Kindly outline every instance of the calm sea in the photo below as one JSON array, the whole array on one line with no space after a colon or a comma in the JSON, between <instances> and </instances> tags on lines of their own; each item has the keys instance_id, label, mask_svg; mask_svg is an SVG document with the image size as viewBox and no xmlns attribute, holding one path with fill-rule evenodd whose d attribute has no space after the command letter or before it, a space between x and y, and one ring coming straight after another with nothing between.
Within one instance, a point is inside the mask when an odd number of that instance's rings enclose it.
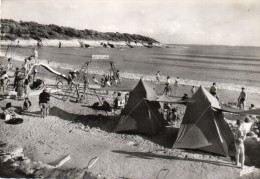
<instances>
[{"instance_id":1,"label":"calm sea","mask_svg":"<svg viewBox=\"0 0 260 179\"><path fill-rule=\"evenodd\" d=\"M168 76L204 81L211 81L227 83L232 83L251 86L256 86L260 87L260 47L241 47L219 46L208 46L187 45L183 46L175 46L175 48L125 48L121 49L115 48L67 48L45 47L39 49L39 59L51 60L57 63L61 63L61 66L74 67L78 67L87 61L91 60L91 55L109 55L110 60L115 62L115 66L122 72L143 74L146 75L155 75L158 70L161 72L161 75ZM92 60L91 66L100 68L101 69L109 69L108 60ZM16 49L15 53L26 56L29 50Z\"/></svg>"}]
</instances>

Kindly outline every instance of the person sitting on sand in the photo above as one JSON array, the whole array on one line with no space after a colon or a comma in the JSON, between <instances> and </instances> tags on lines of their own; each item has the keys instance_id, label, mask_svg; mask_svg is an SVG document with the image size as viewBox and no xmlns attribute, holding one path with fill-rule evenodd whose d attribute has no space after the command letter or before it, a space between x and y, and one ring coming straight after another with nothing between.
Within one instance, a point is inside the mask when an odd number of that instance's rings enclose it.
<instances>
[{"instance_id":1,"label":"person sitting on sand","mask_svg":"<svg viewBox=\"0 0 260 179\"><path fill-rule=\"evenodd\" d=\"M189 98L188 94L184 94L184 95L181 100L184 101L188 99L189 99Z\"/></svg>"},{"instance_id":2,"label":"person sitting on sand","mask_svg":"<svg viewBox=\"0 0 260 179\"><path fill-rule=\"evenodd\" d=\"M117 96L114 101L114 105L115 109L119 109L123 107L125 103L124 98L122 97L120 92L118 92Z\"/></svg>"},{"instance_id":3,"label":"person sitting on sand","mask_svg":"<svg viewBox=\"0 0 260 179\"><path fill-rule=\"evenodd\" d=\"M111 84L109 78L109 76L108 75L104 75L104 86L109 86L110 88Z\"/></svg>"},{"instance_id":4,"label":"person sitting on sand","mask_svg":"<svg viewBox=\"0 0 260 179\"><path fill-rule=\"evenodd\" d=\"M26 97L24 102L23 105L23 110L29 110L31 106L32 105L30 100Z\"/></svg>"},{"instance_id":5,"label":"person sitting on sand","mask_svg":"<svg viewBox=\"0 0 260 179\"><path fill-rule=\"evenodd\" d=\"M106 85L110 87L111 85L111 83L109 79L107 82L106 80Z\"/></svg>"},{"instance_id":6,"label":"person sitting on sand","mask_svg":"<svg viewBox=\"0 0 260 179\"><path fill-rule=\"evenodd\" d=\"M164 102L166 103L163 103L163 115L166 119L168 122L170 120L170 116L171 108L169 103L168 102Z\"/></svg>"},{"instance_id":7,"label":"person sitting on sand","mask_svg":"<svg viewBox=\"0 0 260 179\"><path fill-rule=\"evenodd\" d=\"M161 79L160 75L160 71L158 71L156 75L156 83L159 84L160 84L160 79Z\"/></svg>"},{"instance_id":8,"label":"person sitting on sand","mask_svg":"<svg viewBox=\"0 0 260 179\"><path fill-rule=\"evenodd\" d=\"M186 101L181 104L187 105L189 103L187 102L189 98L188 94L184 94L181 99L182 101Z\"/></svg>"},{"instance_id":9,"label":"person sitting on sand","mask_svg":"<svg viewBox=\"0 0 260 179\"><path fill-rule=\"evenodd\" d=\"M210 88L210 92L213 96L217 98L218 101L219 99L219 98L217 94L217 87L215 81L212 86Z\"/></svg>"},{"instance_id":10,"label":"person sitting on sand","mask_svg":"<svg viewBox=\"0 0 260 179\"><path fill-rule=\"evenodd\" d=\"M180 119L179 118L179 117L177 113L177 109L176 108L172 108L172 114L171 119L174 123L175 122Z\"/></svg>"},{"instance_id":11,"label":"person sitting on sand","mask_svg":"<svg viewBox=\"0 0 260 179\"><path fill-rule=\"evenodd\" d=\"M191 95L193 96L194 95L196 90L195 86L192 86L191 91Z\"/></svg>"},{"instance_id":12,"label":"person sitting on sand","mask_svg":"<svg viewBox=\"0 0 260 179\"><path fill-rule=\"evenodd\" d=\"M1 118L5 121L8 121L14 118L18 118L19 116L19 115L15 113L15 110L12 106L11 102L8 102L6 105L6 107L3 113L3 117Z\"/></svg>"},{"instance_id":13,"label":"person sitting on sand","mask_svg":"<svg viewBox=\"0 0 260 179\"><path fill-rule=\"evenodd\" d=\"M106 87L106 84L104 78L101 78L101 83L100 81L101 87Z\"/></svg>"},{"instance_id":14,"label":"person sitting on sand","mask_svg":"<svg viewBox=\"0 0 260 179\"><path fill-rule=\"evenodd\" d=\"M249 108L249 110L251 110L256 109L254 104L251 104Z\"/></svg>"},{"instance_id":15,"label":"person sitting on sand","mask_svg":"<svg viewBox=\"0 0 260 179\"><path fill-rule=\"evenodd\" d=\"M49 106L50 100L50 95L51 94L47 93L47 89L45 88L44 88L42 93L40 93L39 98L39 104L41 111L41 116L42 118L47 117L49 113L49 109L50 105Z\"/></svg>"},{"instance_id":16,"label":"person sitting on sand","mask_svg":"<svg viewBox=\"0 0 260 179\"><path fill-rule=\"evenodd\" d=\"M109 103L104 99L106 98L102 98L102 104L101 108L106 111L111 111L111 107Z\"/></svg>"},{"instance_id":17,"label":"person sitting on sand","mask_svg":"<svg viewBox=\"0 0 260 179\"><path fill-rule=\"evenodd\" d=\"M127 103L129 98L129 93L126 93L125 96L125 103Z\"/></svg>"},{"instance_id":18,"label":"person sitting on sand","mask_svg":"<svg viewBox=\"0 0 260 179\"><path fill-rule=\"evenodd\" d=\"M4 68L4 64L3 66L0 62L0 70L1 72Z\"/></svg>"},{"instance_id":19,"label":"person sitting on sand","mask_svg":"<svg viewBox=\"0 0 260 179\"><path fill-rule=\"evenodd\" d=\"M240 109L244 110L245 105L246 101L247 95L245 91L245 89L243 86L241 89L241 92L239 96L238 101L237 107Z\"/></svg>"}]
</instances>

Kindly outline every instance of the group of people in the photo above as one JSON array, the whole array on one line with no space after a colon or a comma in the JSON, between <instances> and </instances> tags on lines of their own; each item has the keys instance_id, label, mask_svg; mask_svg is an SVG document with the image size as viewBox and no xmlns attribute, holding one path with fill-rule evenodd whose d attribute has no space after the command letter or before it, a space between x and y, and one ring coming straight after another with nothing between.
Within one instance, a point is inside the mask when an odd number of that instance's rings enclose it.
<instances>
[{"instance_id":1,"label":"group of people","mask_svg":"<svg viewBox=\"0 0 260 179\"><path fill-rule=\"evenodd\" d=\"M165 85L164 91L166 95L170 95L172 91L170 84L171 83L170 76L167 76L166 82ZM175 80L174 85L179 86L179 78L178 76ZM160 76L158 81L158 77L160 71L158 71L156 79L157 79L156 83L157 82L159 85L160 83Z\"/></svg>"},{"instance_id":2,"label":"group of people","mask_svg":"<svg viewBox=\"0 0 260 179\"><path fill-rule=\"evenodd\" d=\"M237 104L237 108L243 110L245 109L245 106L247 97L247 93L245 92L245 88L243 87L242 86L241 91L237 100L238 101ZM217 86L215 82L214 82L210 88L210 94L211 94L218 100L220 99L217 93ZM251 108L253 106L254 108L254 104L251 104Z\"/></svg>"},{"instance_id":3,"label":"group of people","mask_svg":"<svg viewBox=\"0 0 260 179\"><path fill-rule=\"evenodd\" d=\"M245 105L247 97L247 93L245 92L245 88L243 87L242 86L241 91L239 97L238 96L237 108L244 110L245 109ZM170 84L171 83L170 76L167 76L165 84L164 92L166 95L170 95L172 91ZM210 94L212 95L218 100L220 99L217 93L217 85L214 81L213 83L209 90ZM159 84L161 83L161 79L160 72L159 70L156 75L156 83ZM196 88L195 86L192 86L191 91L191 95L195 94ZM178 86L179 84L179 78L178 76L175 80L174 84Z\"/></svg>"},{"instance_id":4,"label":"group of people","mask_svg":"<svg viewBox=\"0 0 260 179\"><path fill-rule=\"evenodd\" d=\"M177 112L178 112L177 108L171 106L170 103L165 103L163 104L162 113L165 119L169 122L175 122L181 119L180 118L180 117Z\"/></svg>"},{"instance_id":5,"label":"group of people","mask_svg":"<svg viewBox=\"0 0 260 179\"><path fill-rule=\"evenodd\" d=\"M100 87L104 87L108 86L108 87L112 86L113 82L114 82L117 87L120 84L122 84L122 78L120 76L119 70L117 70L115 74L111 77L110 76L105 74L104 76L103 74L103 79L102 77L100 83L95 75L92 78L93 83L102 86Z\"/></svg>"},{"instance_id":6,"label":"group of people","mask_svg":"<svg viewBox=\"0 0 260 179\"><path fill-rule=\"evenodd\" d=\"M102 103L100 104L97 102L92 105L92 108L95 109L107 111L112 111L113 108L115 110L124 108L124 107L127 102L129 97L129 93L125 94L125 97L122 96L122 93L119 92L114 94L118 94L117 95L114 100L113 102L113 106L111 106L109 102L106 101L104 97L102 97L101 101Z\"/></svg>"},{"instance_id":7,"label":"group of people","mask_svg":"<svg viewBox=\"0 0 260 179\"><path fill-rule=\"evenodd\" d=\"M10 102L6 104L6 107L2 115L1 114L1 119L5 120L3 121L9 121L17 118L21 118L20 117L19 113L20 115L22 112L29 111L30 111L31 105L32 107L32 102L30 101L28 97L25 97L21 110L19 109L15 109ZM50 107L50 94L48 93L46 88L44 88L42 92L39 96L39 107L41 111L41 117L44 118L48 116Z\"/></svg>"}]
</instances>

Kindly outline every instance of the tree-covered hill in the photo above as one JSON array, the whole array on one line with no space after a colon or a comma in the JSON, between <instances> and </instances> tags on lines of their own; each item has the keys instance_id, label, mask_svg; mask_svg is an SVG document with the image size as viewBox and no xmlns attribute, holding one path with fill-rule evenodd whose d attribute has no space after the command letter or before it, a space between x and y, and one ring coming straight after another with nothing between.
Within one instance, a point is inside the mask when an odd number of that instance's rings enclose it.
<instances>
[{"instance_id":1,"label":"tree-covered hill","mask_svg":"<svg viewBox=\"0 0 260 179\"><path fill-rule=\"evenodd\" d=\"M55 24L45 25L34 22L27 22L23 21L17 22L13 20L9 19L1 19L1 39L3 40L7 39L11 40L15 40L17 38L29 39L31 38L37 40L41 40L42 38L49 39L69 39L74 38L83 39L96 40L119 41L128 41L126 42L132 41L137 42L156 43L157 41L149 37L144 36L136 34L121 33L115 32L100 32L93 30L86 29L84 30L78 30L73 28L54 25Z\"/></svg>"}]
</instances>

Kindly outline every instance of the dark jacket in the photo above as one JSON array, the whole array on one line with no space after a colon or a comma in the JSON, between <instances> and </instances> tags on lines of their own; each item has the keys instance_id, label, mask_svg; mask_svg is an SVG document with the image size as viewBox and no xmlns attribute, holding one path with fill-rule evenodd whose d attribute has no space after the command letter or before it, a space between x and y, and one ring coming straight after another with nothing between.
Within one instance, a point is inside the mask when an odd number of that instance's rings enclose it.
<instances>
[{"instance_id":1,"label":"dark jacket","mask_svg":"<svg viewBox=\"0 0 260 179\"><path fill-rule=\"evenodd\" d=\"M27 101L29 102L24 102L23 107L24 110L28 110L31 105L31 101Z\"/></svg>"},{"instance_id":2,"label":"dark jacket","mask_svg":"<svg viewBox=\"0 0 260 179\"><path fill-rule=\"evenodd\" d=\"M39 103L49 103L47 102L51 99L49 99L50 97L49 93L48 93L44 91L39 95Z\"/></svg>"}]
</instances>

